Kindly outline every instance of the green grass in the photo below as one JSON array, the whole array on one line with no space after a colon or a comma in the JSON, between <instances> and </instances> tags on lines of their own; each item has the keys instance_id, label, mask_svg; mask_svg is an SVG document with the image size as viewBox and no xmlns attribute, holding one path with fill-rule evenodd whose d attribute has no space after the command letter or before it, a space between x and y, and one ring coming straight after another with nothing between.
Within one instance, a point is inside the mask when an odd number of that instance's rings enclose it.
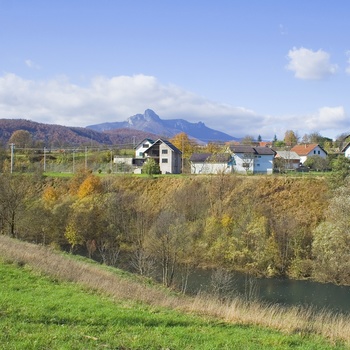
<instances>
[{"instance_id":1,"label":"green grass","mask_svg":"<svg viewBox=\"0 0 350 350\"><path fill-rule=\"evenodd\" d=\"M290 335L254 326L233 325L207 318L185 314L167 309L148 306L139 302L114 300L109 297L89 291L74 283L63 282L39 274L24 266L0 262L0 349L165 349L260 349L347 349L342 345L330 345L326 340L317 336L294 334Z\"/></svg>"}]
</instances>

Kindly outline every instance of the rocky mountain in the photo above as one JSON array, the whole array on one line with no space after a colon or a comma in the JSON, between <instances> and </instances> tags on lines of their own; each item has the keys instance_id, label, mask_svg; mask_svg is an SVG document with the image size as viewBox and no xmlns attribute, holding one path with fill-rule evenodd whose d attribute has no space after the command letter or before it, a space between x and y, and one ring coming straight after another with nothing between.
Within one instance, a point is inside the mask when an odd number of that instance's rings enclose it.
<instances>
[{"instance_id":1,"label":"rocky mountain","mask_svg":"<svg viewBox=\"0 0 350 350\"><path fill-rule=\"evenodd\" d=\"M216 130L209 128L202 122L195 123L191 123L185 120L181 119L162 120L153 110L148 109L142 114L137 114L128 118L125 122L111 122L92 125L87 126L88 129L91 129L96 131L105 132L109 130L122 129L120 128L127 129L140 130L145 132L149 132L166 138L170 138L179 133L184 132L190 137L206 143L210 141L224 141L222 142L237 140L237 138Z\"/></svg>"}]
</instances>

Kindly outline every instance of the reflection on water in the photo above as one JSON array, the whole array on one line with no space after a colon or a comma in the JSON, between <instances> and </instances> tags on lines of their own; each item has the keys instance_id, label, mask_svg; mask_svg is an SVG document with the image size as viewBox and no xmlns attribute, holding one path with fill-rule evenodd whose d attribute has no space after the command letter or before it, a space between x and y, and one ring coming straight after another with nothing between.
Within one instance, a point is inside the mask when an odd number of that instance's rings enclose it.
<instances>
[{"instance_id":1,"label":"reflection on water","mask_svg":"<svg viewBox=\"0 0 350 350\"><path fill-rule=\"evenodd\" d=\"M333 284L324 284L315 282L290 280L286 279L266 278L258 278L248 277L253 280L248 281L245 275L234 273L231 282L231 288L236 295L240 295L244 297L247 293L247 283L253 283L255 293L259 300L271 303L276 303L288 306L295 306L297 305L310 306L320 309L324 309L335 312L350 313L350 286L337 286ZM208 270L199 270L190 275L188 283L188 292L193 293L197 293L200 291L208 291L210 287L212 271Z\"/></svg>"}]
</instances>

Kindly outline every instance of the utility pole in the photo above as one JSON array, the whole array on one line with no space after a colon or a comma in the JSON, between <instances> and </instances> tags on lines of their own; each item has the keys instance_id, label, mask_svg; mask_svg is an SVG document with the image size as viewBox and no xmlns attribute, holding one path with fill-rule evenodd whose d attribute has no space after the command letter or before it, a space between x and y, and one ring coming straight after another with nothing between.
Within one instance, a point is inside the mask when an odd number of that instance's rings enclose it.
<instances>
[{"instance_id":1,"label":"utility pole","mask_svg":"<svg viewBox=\"0 0 350 350\"><path fill-rule=\"evenodd\" d=\"M85 147L85 170L87 170L87 147Z\"/></svg>"},{"instance_id":2,"label":"utility pole","mask_svg":"<svg viewBox=\"0 0 350 350\"><path fill-rule=\"evenodd\" d=\"M73 156L73 175L75 172L75 151L73 148L72 158Z\"/></svg>"},{"instance_id":3,"label":"utility pole","mask_svg":"<svg viewBox=\"0 0 350 350\"><path fill-rule=\"evenodd\" d=\"M12 175L13 172L14 156L14 143L12 143L10 144L11 150L11 167L10 171Z\"/></svg>"},{"instance_id":4,"label":"utility pole","mask_svg":"<svg viewBox=\"0 0 350 350\"><path fill-rule=\"evenodd\" d=\"M111 148L111 155L110 170L112 174L113 164L113 151Z\"/></svg>"},{"instance_id":5,"label":"utility pole","mask_svg":"<svg viewBox=\"0 0 350 350\"><path fill-rule=\"evenodd\" d=\"M184 156L183 158L184 154L184 137L182 137L182 148L181 163L181 173L183 173L184 161Z\"/></svg>"},{"instance_id":6,"label":"utility pole","mask_svg":"<svg viewBox=\"0 0 350 350\"><path fill-rule=\"evenodd\" d=\"M46 147L44 147L44 172L46 172Z\"/></svg>"}]
</instances>

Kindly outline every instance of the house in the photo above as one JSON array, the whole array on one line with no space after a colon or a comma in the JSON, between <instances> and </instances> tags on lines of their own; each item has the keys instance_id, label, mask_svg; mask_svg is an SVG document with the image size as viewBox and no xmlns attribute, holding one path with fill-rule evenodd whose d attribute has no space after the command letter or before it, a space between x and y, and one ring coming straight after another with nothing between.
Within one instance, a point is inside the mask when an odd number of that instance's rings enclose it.
<instances>
[{"instance_id":1,"label":"house","mask_svg":"<svg viewBox=\"0 0 350 350\"><path fill-rule=\"evenodd\" d=\"M228 153L219 153L215 154L209 153L195 153L190 157L191 169L191 174L210 174L227 173L231 173L233 170L233 164L231 155Z\"/></svg>"},{"instance_id":2,"label":"house","mask_svg":"<svg viewBox=\"0 0 350 350\"><path fill-rule=\"evenodd\" d=\"M341 150L342 154L343 152L346 158L350 158L350 142L346 144L345 147Z\"/></svg>"},{"instance_id":3,"label":"house","mask_svg":"<svg viewBox=\"0 0 350 350\"><path fill-rule=\"evenodd\" d=\"M151 139L147 138L146 138L138 144L135 148L135 158L142 158L144 157L144 153L149 147L155 143L155 141Z\"/></svg>"},{"instance_id":4,"label":"house","mask_svg":"<svg viewBox=\"0 0 350 350\"><path fill-rule=\"evenodd\" d=\"M300 167L300 161L301 163L300 157L296 152L292 151L283 151L275 150L276 154L275 156L275 160L281 160L280 165L286 170L294 170Z\"/></svg>"},{"instance_id":5,"label":"house","mask_svg":"<svg viewBox=\"0 0 350 350\"><path fill-rule=\"evenodd\" d=\"M116 171L119 172L128 172L141 173L141 169L145 161L145 159L141 158L137 158L118 156L114 156L113 162L116 164Z\"/></svg>"},{"instance_id":6,"label":"house","mask_svg":"<svg viewBox=\"0 0 350 350\"><path fill-rule=\"evenodd\" d=\"M300 164L304 164L308 157L313 156L319 156L325 159L327 158L327 152L318 144L300 144L291 148L291 152L292 151L296 153L300 156Z\"/></svg>"},{"instance_id":7,"label":"house","mask_svg":"<svg viewBox=\"0 0 350 350\"><path fill-rule=\"evenodd\" d=\"M241 145L231 145L227 151L231 153L234 161L233 170L239 173L251 173L272 174L273 170L273 162L275 154L275 151L268 147L251 146Z\"/></svg>"},{"instance_id":8,"label":"house","mask_svg":"<svg viewBox=\"0 0 350 350\"><path fill-rule=\"evenodd\" d=\"M182 169L182 152L171 143L168 140L159 139L153 143L150 147L146 149L143 153L144 158L152 158L159 164L160 168L162 174L177 174L181 173Z\"/></svg>"}]
</instances>

